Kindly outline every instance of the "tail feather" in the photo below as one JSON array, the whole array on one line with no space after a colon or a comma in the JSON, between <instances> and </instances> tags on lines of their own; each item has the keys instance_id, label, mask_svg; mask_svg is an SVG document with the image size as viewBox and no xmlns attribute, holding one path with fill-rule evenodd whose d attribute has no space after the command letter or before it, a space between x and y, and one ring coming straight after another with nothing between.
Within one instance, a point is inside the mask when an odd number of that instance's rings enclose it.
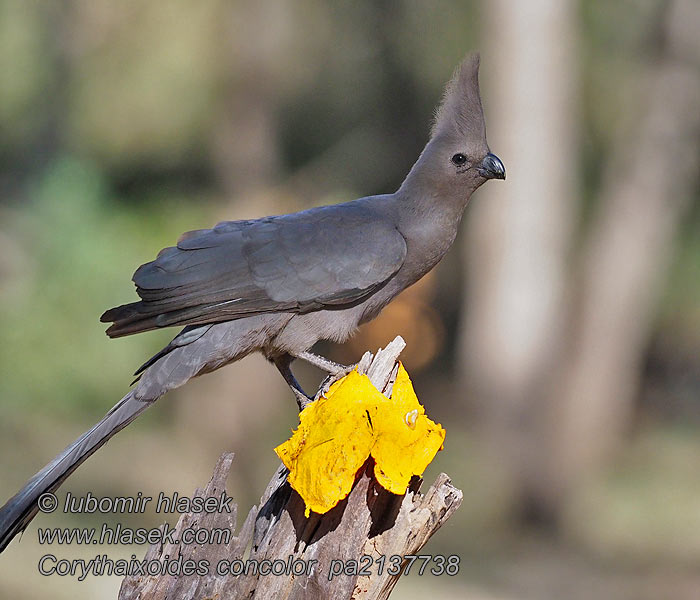
<instances>
[{"instance_id":1,"label":"tail feather","mask_svg":"<svg viewBox=\"0 0 700 600\"><path fill-rule=\"evenodd\" d=\"M158 329L161 327L157 324L157 319L158 315L152 315L141 319L124 322L125 321L117 321L106 330L106 334L111 338L117 338Z\"/></svg>"},{"instance_id":2,"label":"tail feather","mask_svg":"<svg viewBox=\"0 0 700 600\"><path fill-rule=\"evenodd\" d=\"M107 310L101 315L100 320L102 322L110 322L119 320L128 321L143 317L143 313L138 310L142 304L140 301L121 305Z\"/></svg>"},{"instance_id":3,"label":"tail feather","mask_svg":"<svg viewBox=\"0 0 700 600\"><path fill-rule=\"evenodd\" d=\"M132 390L110 410L101 421L77 439L40 471L29 480L25 486L0 509L0 553L17 534L23 531L38 512L37 501L42 494L55 491L74 470L114 435L130 423L153 403L136 399Z\"/></svg>"},{"instance_id":4,"label":"tail feather","mask_svg":"<svg viewBox=\"0 0 700 600\"><path fill-rule=\"evenodd\" d=\"M216 321L210 315L218 310L218 305L207 305L206 303L169 310L161 307L150 307L143 302L137 302L113 308L105 312L100 318L101 322L112 322L111 326L105 331L110 338L117 338L171 326L183 326L194 324L210 323ZM235 319L235 314L230 316Z\"/></svg>"},{"instance_id":5,"label":"tail feather","mask_svg":"<svg viewBox=\"0 0 700 600\"><path fill-rule=\"evenodd\" d=\"M145 310L143 302L136 302L115 307L104 312L100 319L101 322L113 322L106 332L109 337L114 338L130 335L159 328L156 322L159 312L152 313Z\"/></svg>"}]
</instances>

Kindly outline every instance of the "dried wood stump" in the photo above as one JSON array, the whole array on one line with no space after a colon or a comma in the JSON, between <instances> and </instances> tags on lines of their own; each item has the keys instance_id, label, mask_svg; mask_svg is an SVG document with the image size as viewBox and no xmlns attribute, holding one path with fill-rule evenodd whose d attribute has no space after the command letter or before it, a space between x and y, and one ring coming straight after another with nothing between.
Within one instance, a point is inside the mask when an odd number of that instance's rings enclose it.
<instances>
[{"instance_id":1,"label":"dried wood stump","mask_svg":"<svg viewBox=\"0 0 700 600\"><path fill-rule=\"evenodd\" d=\"M122 583L119 600L259 599L314 599L331 600L387 598L400 576L391 566L407 555L415 555L461 504L462 492L453 486L446 474L441 474L425 494L419 493L420 479L414 478L406 494L398 497L380 486L373 477L371 457L361 470L349 496L324 515L312 514L306 519L304 501L287 483L287 469L280 465L257 506L250 510L237 536L222 544L190 545L167 544L150 546L144 559L153 563L171 561L182 570L187 560L193 570L199 566L200 573L185 575L158 574L127 577ZM374 356L368 351L357 366L383 394L390 395L398 366L396 361L406 343L399 337ZM193 528L235 531L237 509L233 504L231 513L221 512L184 514L177 523L174 539L179 539L184 530ZM224 490L234 454L225 454L219 459L209 484L202 490L198 489L194 495L204 498L219 497ZM327 389L328 381L320 389L317 396Z\"/></svg>"}]
</instances>

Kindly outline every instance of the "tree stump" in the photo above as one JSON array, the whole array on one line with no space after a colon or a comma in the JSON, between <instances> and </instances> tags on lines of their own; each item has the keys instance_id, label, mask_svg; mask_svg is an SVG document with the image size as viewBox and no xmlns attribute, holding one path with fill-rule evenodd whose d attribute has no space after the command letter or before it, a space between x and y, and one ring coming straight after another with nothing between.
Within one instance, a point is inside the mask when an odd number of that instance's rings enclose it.
<instances>
[{"instance_id":1,"label":"tree stump","mask_svg":"<svg viewBox=\"0 0 700 600\"><path fill-rule=\"evenodd\" d=\"M231 537L223 543L181 545L177 543L157 544L150 547L144 559L148 564L161 564L160 573L126 577L121 585L119 600L212 599L224 598L285 599L379 599L388 597L405 567L461 504L462 492L453 486L446 474L440 474L426 494L418 493L422 480L414 476L406 495L391 494L377 483L373 475L373 463L371 457L361 469L349 496L324 515L313 513L306 519L304 502L287 481L287 468L280 466L262 496L259 509L254 506L249 512L237 536L232 535L236 526L237 508L232 504L230 512L190 513L182 515L177 524L173 538L179 541L184 530L229 531ZM374 356L367 352L358 365L359 372L367 374L376 388L389 397L398 367L397 358L406 343L399 337ZM195 497L218 498L225 492L225 485L233 460L233 453L222 454L207 487L195 491ZM440 560L430 563L432 557L422 557L422 564L435 573L450 567ZM317 397L324 393L332 381L329 377L318 391ZM186 563L193 572L199 567L199 572L183 575ZM168 571L167 562L175 565Z\"/></svg>"}]
</instances>

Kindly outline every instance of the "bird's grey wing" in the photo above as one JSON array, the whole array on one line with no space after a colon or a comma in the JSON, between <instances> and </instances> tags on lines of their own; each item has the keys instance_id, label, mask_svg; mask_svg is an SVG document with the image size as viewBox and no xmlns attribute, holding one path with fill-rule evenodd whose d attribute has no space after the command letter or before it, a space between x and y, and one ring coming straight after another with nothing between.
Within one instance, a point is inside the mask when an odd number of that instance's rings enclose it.
<instances>
[{"instance_id":1,"label":"bird's grey wing","mask_svg":"<svg viewBox=\"0 0 700 600\"><path fill-rule=\"evenodd\" d=\"M116 337L165 326L210 323L270 312L306 312L327 308L342 308L360 302L391 279L403 263L406 253L406 241L393 224L365 209L346 204L309 210L294 214L249 221L222 222L212 229L190 232L181 237L177 246L164 249L155 260L140 267L133 278L142 301L110 309L102 317L102 321L114 321L107 334Z\"/></svg>"}]
</instances>

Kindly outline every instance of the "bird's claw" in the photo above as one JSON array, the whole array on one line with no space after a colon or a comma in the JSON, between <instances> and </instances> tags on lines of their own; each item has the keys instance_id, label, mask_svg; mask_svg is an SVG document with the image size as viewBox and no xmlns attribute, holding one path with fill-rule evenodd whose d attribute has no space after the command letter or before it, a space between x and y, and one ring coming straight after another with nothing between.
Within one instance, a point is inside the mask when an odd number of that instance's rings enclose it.
<instances>
[{"instance_id":1,"label":"bird's claw","mask_svg":"<svg viewBox=\"0 0 700 600\"><path fill-rule=\"evenodd\" d=\"M303 411L306 407L314 401L314 399L306 395L303 390L292 387L297 403L299 410L299 412Z\"/></svg>"},{"instance_id":2,"label":"bird's claw","mask_svg":"<svg viewBox=\"0 0 700 600\"><path fill-rule=\"evenodd\" d=\"M315 399L325 397L332 385L350 373L357 367L357 363L350 365L336 365L339 367L335 372L331 372L323 381L320 387Z\"/></svg>"}]
</instances>

